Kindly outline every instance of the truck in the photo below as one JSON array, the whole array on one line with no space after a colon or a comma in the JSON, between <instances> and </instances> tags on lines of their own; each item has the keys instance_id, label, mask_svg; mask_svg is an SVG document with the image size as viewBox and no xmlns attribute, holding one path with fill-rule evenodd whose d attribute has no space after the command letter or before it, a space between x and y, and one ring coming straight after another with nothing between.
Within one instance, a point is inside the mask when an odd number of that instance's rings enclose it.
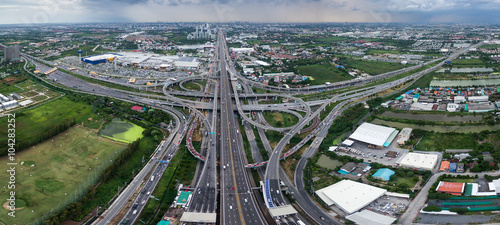
<instances>
[{"instance_id":1,"label":"truck","mask_svg":"<svg viewBox=\"0 0 500 225\"><path fill-rule=\"evenodd\" d=\"M151 182L154 181L154 176L155 175L151 176L150 180Z\"/></svg>"},{"instance_id":2,"label":"truck","mask_svg":"<svg viewBox=\"0 0 500 225\"><path fill-rule=\"evenodd\" d=\"M329 82L325 82L325 86L326 85L328 86L332 84Z\"/></svg>"}]
</instances>

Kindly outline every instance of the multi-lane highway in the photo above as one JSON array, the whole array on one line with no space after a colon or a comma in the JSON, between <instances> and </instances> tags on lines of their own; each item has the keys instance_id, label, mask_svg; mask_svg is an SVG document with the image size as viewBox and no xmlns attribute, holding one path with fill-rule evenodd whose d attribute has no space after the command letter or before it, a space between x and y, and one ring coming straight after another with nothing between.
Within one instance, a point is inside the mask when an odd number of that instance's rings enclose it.
<instances>
[{"instance_id":1,"label":"multi-lane highway","mask_svg":"<svg viewBox=\"0 0 500 225\"><path fill-rule=\"evenodd\" d=\"M233 108L233 102L231 96L232 88L229 81L229 77L226 69L226 45L221 32L218 34L217 49L220 59L220 102L221 106L220 117L220 140L221 164L222 168L221 173L221 224L227 224L242 225L249 224L266 224L257 206L248 181L247 171L244 166L244 150L240 147L238 135L240 135L237 121L236 121Z\"/></svg>"}]
</instances>

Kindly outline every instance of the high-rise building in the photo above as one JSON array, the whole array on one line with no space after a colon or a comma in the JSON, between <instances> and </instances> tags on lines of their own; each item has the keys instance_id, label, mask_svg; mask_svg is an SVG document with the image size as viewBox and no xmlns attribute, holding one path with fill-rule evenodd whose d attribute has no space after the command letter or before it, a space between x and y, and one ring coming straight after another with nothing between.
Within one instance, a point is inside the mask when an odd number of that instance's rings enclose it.
<instances>
[{"instance_id":1,"label":"high-rise building","mask_svg":"<svg viewBox=\"0 0 500 225\"><path fill-rule=\"evenodd\" d=\"M19 46L17 45L13 45L15 46L8 46L4 48L4 61L8 62L11 61L20 61L21 59L19 50Z\"/></svg>"},{"instance_id":2,"label":"high-rise building","mask_svg":"<svg viewBox=\"0 0 500 225\"><path fill-rule=\"evenodd\" d=\"M215 33L217 33L211 29L209 24L204 25L206 26L200 25L201 26L196 26L196 31L189 34L188 34L187 38L188 40L199 39L215 39L216 37Z\"/></svg>"}]
</instances>

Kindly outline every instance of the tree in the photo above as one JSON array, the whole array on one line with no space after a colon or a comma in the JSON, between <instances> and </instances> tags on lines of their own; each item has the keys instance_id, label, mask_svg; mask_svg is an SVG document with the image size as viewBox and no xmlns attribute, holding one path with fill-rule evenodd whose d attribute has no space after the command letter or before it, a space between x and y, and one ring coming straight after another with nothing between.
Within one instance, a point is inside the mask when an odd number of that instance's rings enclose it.
<instances>
[{"instance_id":1,"label":"tree","mask_svg":"<svg viewBox=\"0 0 500 225\"><path fill-rule=\"evenodd\" d=\"M423 207L423 211L430 212L439 212L443 210L439 207L437 206L428 206L424 208Z\"/></svg>"}]
</instances>

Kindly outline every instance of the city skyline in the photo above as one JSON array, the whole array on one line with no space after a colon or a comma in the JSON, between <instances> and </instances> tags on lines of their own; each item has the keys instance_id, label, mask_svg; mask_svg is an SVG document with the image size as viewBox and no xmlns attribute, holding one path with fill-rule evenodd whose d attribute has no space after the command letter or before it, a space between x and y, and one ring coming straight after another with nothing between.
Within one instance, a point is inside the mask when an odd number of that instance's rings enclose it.
<instances>
[{"instance_id":1,"label":"city skyline","mask_svg":"<svg viewBox=\"0 0 500 225\"><path fill-rule=\"evenodd\" d=\"M102 1L88 0L44 0L40 1L28 0L15 1L7 0L0 6L0 24L74 23L107 22L231 22L239 21L250 22L304 22L308 23L321 22L364 22L387 23L395 22L414 23L500 23L500 18L495 15L500 7L500 0L490 1L480 0L466 1L462 0L452 1L413 0L404 2L393 0L355 0L351 1L319 0L285 0L265 1L255 0L251 1L201 0L186 1L178 0L146 0L130 1L106 0Z\"/></svg>"}]
</instances>

